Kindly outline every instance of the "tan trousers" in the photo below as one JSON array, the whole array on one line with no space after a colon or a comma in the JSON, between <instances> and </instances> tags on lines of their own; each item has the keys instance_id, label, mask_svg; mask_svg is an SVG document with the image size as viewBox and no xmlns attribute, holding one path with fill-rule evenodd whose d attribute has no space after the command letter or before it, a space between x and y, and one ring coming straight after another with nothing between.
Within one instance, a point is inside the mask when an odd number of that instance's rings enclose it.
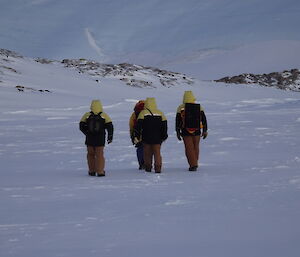
<instances>
[{"instance_id":1,"label":"tan trousers","mask_svg":"<svg viewBox=\"0 0 300 257\"><path fill-rule=\"evenodd\" d=\"M97 147L89 146L87 148L87 163L88 161L89 172L95 172L99 174L103 174L104 172L105 161L104 154L104 147L102 146Z\"/></svg>"},{"instance_id":2,"label":"tan trousers","mask_svg":"<svg viewBox=\"0 0 300 257\"><path fill-rule=\"evenodd\" d=\"M199 154L199 150L200 136L183 136L183 139L185 147L185 152L187 159L188 162L191 168L192 167L198 166Z\"/></svg>"},{"instance_id":3,"label":"tan trousers","mask_svg":"<svg viewBox=\"0 0 300 257\"><path fill-rule=\"evenodd\" d=\"M151 171L153 158L154 156L154 164L155 172L159 173L160 172L161 172L162 163L162 159L160 151L161 147L161 145L159 144L145 144L145 143L143 144L144 148L144 160L145 170L147 171Z\"/></svg>"}]
</instances>

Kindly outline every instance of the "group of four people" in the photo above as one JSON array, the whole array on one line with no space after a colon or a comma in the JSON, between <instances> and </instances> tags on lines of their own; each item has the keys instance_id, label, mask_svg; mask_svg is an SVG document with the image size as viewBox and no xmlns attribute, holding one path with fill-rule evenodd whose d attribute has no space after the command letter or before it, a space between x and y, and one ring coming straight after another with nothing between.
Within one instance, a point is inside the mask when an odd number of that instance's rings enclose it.
<instances>
[{"instance_id":1,"label":"group of four people","mask_svg":"<svg viewBox=\"0 0 300 257\"><path fill-rule=\"evenodd\" d=\"M129 120L129 126L131 141L136 147L137 157L139 164L139 169L143 169L147 172L151 172L153 167L156 173L160 173L162 168L161 145L168 137L168 129L167 120L163 112L158 109L156 103L155 98L147 98L145 101L141 100L136 103L134 110ZM87 159L89 172L87 173L91 176L105 176L104 166L105 167L104 149L106 134L107 131L107 143L110 144L113 139L113 125L110 118L103 110L100 100L93 100L91 104L91 111L84 114L80 121L80 129L86 136L85 144L87 145ZM198 167L200 137L206 138L208 134L207 131L207 122L205 112L201 105L196 103L196 99L191 91L185 91L183 98L183 103L178 107L176 117L176 132L178 140L184 140L185 151L189 166L189 171L196 171ZM151 166L154 158L154 167Z\"/></svg>"}]
</instances>

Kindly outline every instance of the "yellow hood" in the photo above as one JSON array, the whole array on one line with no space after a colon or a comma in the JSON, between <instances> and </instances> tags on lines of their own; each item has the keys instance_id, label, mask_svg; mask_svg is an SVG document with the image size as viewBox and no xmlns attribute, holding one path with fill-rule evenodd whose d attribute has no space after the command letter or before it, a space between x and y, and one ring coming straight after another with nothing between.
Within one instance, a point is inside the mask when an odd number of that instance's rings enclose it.
<instances>
[{"instance_id":1,"label":"yellow hood","mask_svg":"<svg viewBox=\"0 0 300 257\"><path fill-rule=\"evenodd\" d=\"M93 100L91 103L91 107L90 107L92 112L95 114L97 114L103 111L103 108L101 102L98 100Z\"/></svg>"},{"instance_id":2,"label":"yellow hood","mask_svg":"<svg viewBox=\"0 0 300 257\"><path fill-rule=\"evenodd\" d=\"M196 100L195 96L194 96L192 91L185 91L183 98L183 102L184 104L187 103L195 103Z\"/></svg>"},{"instance_id":3,"label":"yellow hood","mask_svg":"<svg viewBox=\"0 0 300 257\"><path fill-rule=\"evenodd\" d=\"M143 108L148 109L152 111L157 109L156 101L155 98L151 97L152 98L147 98L145 103L145 107Z\"/></svg>"}]
</instances>

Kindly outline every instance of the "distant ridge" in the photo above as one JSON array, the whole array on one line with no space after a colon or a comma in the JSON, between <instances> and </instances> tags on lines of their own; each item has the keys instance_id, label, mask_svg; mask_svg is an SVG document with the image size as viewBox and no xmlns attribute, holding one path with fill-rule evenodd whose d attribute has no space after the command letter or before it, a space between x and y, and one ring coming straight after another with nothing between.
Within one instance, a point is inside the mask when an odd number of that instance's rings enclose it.
<instances>
[{"instance_id":1,"label":"distant ridge","mask_svg":"<svg viewBox=\"0 0 300 257\"><path fill-rule=\"evenodd\" d=\"M16 58L20 58L24 60L33 61L42 65L56 64L63 69L75 69L78 73L85 74L92 77L95 82L101 83L101 79L105 77L106 78L116 79L126 84L127 86L143 88L156 88L160 86L167 87L186 85L191 85L195 82L193 78L181 73L164 70L157 68L126 63L116 64L106 64L95 61L82 58L80 59L65 59L61 61L51 60L44 58L26 58L15 52L5 49L0 49L0 68L0 75L4 75L12 72L16 74L21 74L17 67L15 67L13 59ZM23 91L28 88L20 85L16 88L20 91ZM0 82L5 81L2 78Z\"/></svg>"},{"instance_id":2,"label":"distant ridge","mask_svg":"<svg viewBox=\"0 0 300 257\"><path fill-rule=\"evenodd\" d=\"M54 63L59 64L63 68L74 69L79 73L85 74L92 77L96 82L100 83L102 77L120 80L128 86L143 88L155 88L159 86L168 87L184 85L193 85L196 79L179 72L174 72L158 68L127 63L115 64L106 64L95 61L82 58L80 59L65 59L61 61L51 60L43 58L27 58L43 65ZM240 75L228 77L228 76L212 81L217 82L221 82L229 84L256 84L267 87L274 87L279 89L300 92L300 69L292 69L281 72L273 72L266 74L260 74L244 73ZM0 75L4 75L8 72L12 72L16 74L22 74L14 67L12 58L19 58L26 59L25 57L13 51L5 49L0 49L0 56L3 56L0 60ZM23 86L18 85L17 90L22 91L27 87L19 88ZM4 78L0 78L0 82L4 82Z\"/></svg>"},{"instance_id":3,"label":"distant ridge","mask_svg":"<svg viewBox=\"0 0 300 257\"><path fill-rule=\"evenodd\" d=\"M286 70L282 72L274 72L267 74L255 74L247 73L235 76L229 77L224 77L214 81L217 82L222 82L232 84L258 84L262 86L271 87L275 87L280 89L300 92L300 69L292 69L290 70Z\"/></svg>"}]
</instances>

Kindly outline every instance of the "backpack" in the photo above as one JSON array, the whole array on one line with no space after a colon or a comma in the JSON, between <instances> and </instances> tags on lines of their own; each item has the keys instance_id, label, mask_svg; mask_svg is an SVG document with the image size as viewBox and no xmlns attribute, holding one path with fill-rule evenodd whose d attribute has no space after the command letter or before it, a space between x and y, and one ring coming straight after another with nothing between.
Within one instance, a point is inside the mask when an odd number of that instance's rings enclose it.
<instances>
[{"instance_id":1,"label":"backpack","mask_svg":"<svg viewBox=\"0 0 300 257\"><path fill-rule=\"evenodd\" d=\"M193 133L201 128L201 115L200 104L188 103L186 103L185 106L184 110L181 113L182 122L183 126L184 129L191 134L193 134Z\"/></svg>"},{"instance_id":2,"label":"backpack","mask_svg":"<svg viewBox=\"0 0 300 257\"><path fill-rule=\"evenodd\" d=\"M101 116L101 112L97 114L94 114L92 111L91 113L87 120L87 124L88 132L92 134L95 134L101 132L104 128L104 120Z\"/></svg>"}]
</instances>

